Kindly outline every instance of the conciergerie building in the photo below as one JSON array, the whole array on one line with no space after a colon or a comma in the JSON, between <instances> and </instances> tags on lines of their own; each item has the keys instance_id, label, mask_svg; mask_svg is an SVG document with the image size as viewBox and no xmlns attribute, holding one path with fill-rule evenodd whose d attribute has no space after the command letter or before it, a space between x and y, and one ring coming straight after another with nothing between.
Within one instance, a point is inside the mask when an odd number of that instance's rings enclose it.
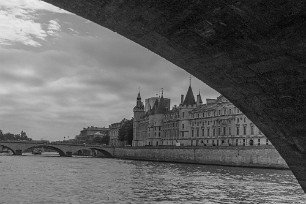
<instances>
[{"instance_id":1,"label":"conciergerie building","mask_svg":"<svg viewBox=\"0 0 306 204\"><path fill-rule=\"evenodd\" d=\"M136 104L134 108L133 135L132 146L253 146L272 145L269 141L251 120L250 120L236 107L223 96L221 95L216 99L206 99L206 103L203 104L200 92L195 99L190 83L186 96L181 95L181 103L170 110L170 99L163 97L163 91L160 97L152 97L146 100L147 104L144 105L141 99L140 92L138 94Z\"/></svg>"}]
</instances>

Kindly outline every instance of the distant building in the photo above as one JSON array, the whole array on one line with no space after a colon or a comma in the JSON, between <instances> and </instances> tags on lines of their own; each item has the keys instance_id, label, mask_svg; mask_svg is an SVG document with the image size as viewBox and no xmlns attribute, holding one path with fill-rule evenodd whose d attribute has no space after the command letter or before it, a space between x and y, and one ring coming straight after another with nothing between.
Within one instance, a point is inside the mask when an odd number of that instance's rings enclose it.
<instances>
[{"instance_id":1,"label":"distant building","mask_svg":"<svg viewBox=\"0 0 306 204\"><path fill-rule=\"evenodd\" d=\"M249 146L272 145L269 141L255 125L252 121L247 118L243 113L222 95L215 99L207 99L205 104L203 104L200 92L195 100L191 85L189 87L186 96L181 95L181 102L179 106L175 106L170 110L165 108L165 101L162 94L160 98L153 97L155 101L151 108L151 100L147 112L141 101L140 93L138 93L137 102L134 108L133 139L132 146L158 146L162 145L177 146Z\"/></svg>"},{"instance_id":2,"label":"distant building","mask_svg":"<svg viewBox=\"0 0 306 204\"><path fill-rule=\"evenodd\" d=\"M128 120L124 118L121 122L111 124L109 127L109 132L110 140L109 145L114 146L123 146L124 144L121 140L120 142L118 138L119 134L119 130L122 126L122 125Z\"/></svg>"},{"instance_id":3,"label":"distant building","mask_svg":"<svg viewBox=\"0 0 306 204\"><path fill-rule=\"evenodd\" d=\"M159 102L160 102L161 97L151 97L147 99L145 99L145 112L151 111L149 110L152 109L156 100ZM165 110L170 110L170 99L166 98L163 98L164 102L163 101L164 107L167 109Z\"/></svg>"},{"instance_id":4,"label":"distant building","mask_svg":"<svg viewBox=\"0 0 306 204\"><path fill-rule=\"evenodd\" d=\"M75 137L75 138L78 143L92 143L95 137L101 137L108 136L109 132L109 128L102 127L98 127L90 126L92 127L82 128L84 129L80 131L80 134Z\"/></svg>"}]
</instances>

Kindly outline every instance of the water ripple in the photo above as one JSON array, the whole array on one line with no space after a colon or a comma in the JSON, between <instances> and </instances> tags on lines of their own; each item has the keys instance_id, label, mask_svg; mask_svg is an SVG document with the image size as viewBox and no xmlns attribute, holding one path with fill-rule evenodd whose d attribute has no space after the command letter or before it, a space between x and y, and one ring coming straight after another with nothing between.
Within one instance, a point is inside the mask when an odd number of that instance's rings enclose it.
<instances>
[{"instance_id":1,"label":"water ripple","mask_svg":"<svg viewBox=\"0 0 306 204\"><path fill-rule=\"evenodd\" d=\"M290 171L279 170L243 168L164 163L110 159L80 158L69 158L30 156L16 157L2 156L0 159L1 203L37 203L41 204L58 203L140 203L213 203L273 203L277 204L286 203L305 203L306 197L296 180Z\"/></svg>"}]
</instances>

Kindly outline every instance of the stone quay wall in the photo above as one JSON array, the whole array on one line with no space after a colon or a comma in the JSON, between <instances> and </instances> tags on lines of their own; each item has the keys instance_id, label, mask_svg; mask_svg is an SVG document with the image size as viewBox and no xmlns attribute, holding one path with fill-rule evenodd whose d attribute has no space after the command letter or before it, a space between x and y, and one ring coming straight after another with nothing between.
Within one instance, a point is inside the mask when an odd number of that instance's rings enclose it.
<instances>
[{"instance_id":1,"label":"stone quay wall","mask_svg":"<svg viewBox=\"0 0 306 204\"><path fill-rule=\"evenodd\" d=\"M191 163L198 164L221 165L229 166L248 167L273 168L284 169L289 169L285 161L279 154L274 147L270 146L265 146L255 147L249 146L247 147L200 147L202 148L196 147L114 147L112 150L112 154L117 158L125 159L142 160L153 161L170 162Z\"/></svg>"}]
</instances>

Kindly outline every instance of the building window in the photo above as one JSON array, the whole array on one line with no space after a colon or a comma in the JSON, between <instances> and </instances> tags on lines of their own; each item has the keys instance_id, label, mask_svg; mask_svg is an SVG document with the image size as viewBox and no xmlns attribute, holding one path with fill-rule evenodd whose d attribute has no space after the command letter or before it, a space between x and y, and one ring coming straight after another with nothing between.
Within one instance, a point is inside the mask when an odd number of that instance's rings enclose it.
<instances>
[{"instance_id":1,"label":"building window","mask_svg":"<svg viewBox=\"0 0 306 204\"><path fill-rule=\"evenodd\" d=\"M269 145L269 141L270 140L266 139L266 145Z\"/></svg>"},{"instance_id":2,"label":"building window","mask_svg":"<svg viewBox=\"0 0 306 204\"><path fill-rule=\"evenodd\" d=\"M259 140L258 138L258 146L260 146L261 142L260 138Z\"/></svg>"},{"instance_id":3,"label":"building window","mask_svg":"<svg viewBox=\"0 0 306 204\"><path fill-rule=\"evenodd\" d=\"M246 122L246 118L244 116L244 124Z\"/></svg>"},{"instance_id":4,"label":"building window","mask_svg":"<svg viewBox=\"0 0 306 204\"><path fill-rule=\"evenodd\" d=\"M210 128L207 128L207 135L209 138L210 134Z\"/></svg>"},{"instance_id":5,"label":"building window","mask_svg":"<svg viewBox=\"0 0 306 204\"><path fill-rule=\"evenodd\" d=\"M183 111L183 116L182 116L184 119L184 113Z\"/></svg>"},{"instance_id":6,"label":"building window","mask_svg":"<svg viewBox=\"0 0 306 204\"><path fill-rule=\"evenodd\" d=\"M238 146L238 139L236 139L236 146Z\"/></svg>"},{"instance_id":7,"label":"building window","mask_svg":"<svg viewBox=\"0 0 306 204\"><path fill-rule=\"evenodd\" d=\"M246 126L243 126L243 132L245 136L246 134Z\"/></svg>"},{"instance_id":8,"label":"building window","mask_svg":"<svg viewBox=\"0 0 306 204\"><path fill-rule=\"evenodd\" d=\"M223 127L223 134L225 137L226 133L226 127Z\"/></svg>"},{"instance_id":9,"label":"building window","mask_svg":"<svg viewBox=\"0 0 306 204\"><path fill-rule=\"evenodd\" d=\"M222 135L221 134L221 128L218 128L218 136Z\"/></svg>"},{"instance_id":10,"label":"building window","mask_svg":"<svg viewBox=\"0 0 306 204\"><path fill-rule=\"evenodd\" d=\"M194 130L192 128L192 137L194 137Z\"/></svg>"},{"instance_id":11,"label":"building window","mask_svg":"<svg viewBox=\"0 0 306 204\"><path fill-rule=\"evenodd\" d=\"M245 146L245 139L243 139L243 146Z\"/></svg>"},{"instance_id":12,"label":"building window","mask_svg":"<svg viewBox=\"0 0 306 204\"><path fill-rule=\"evenodd\" d=\"M221 114L221 110L219 110L218 113L219 117Z\"/></svg>"},{"instance_id":13,"label":"building window","mask_svg":"<svg viewBox=\"0 0 306 204\"><path fill-rule=\"evenodd\" d=\"M213 136L215 136L215 127L213 130Z\"/></svg>"},{"instance_id":14,"label":"building window","mask_svg":"<svg viewBox=\"0 0 306 204\"><path fill-rule=\"evenodd\" d=\"M239 126L237 126L236 130L236 134L239 135Z\"/></svg>"},{"instance_id":15,"label":"building window","mask_svg":"<svg viewBox=\"0 0 306 204\"><path fill-rule=\"evenodd\" d=\"M184 124L182 124L182 129L184 129Z\"/></svg>"},{"instance_id":16,"label":"building window","mask_svg":"<svg viewBox=\"0 0 306 204\"><path fill-rule=\"evenodd\" d=\"M251 147L252 146L254 145L254 142L252 138L249 143Z\"/></svg>"},{"instance_id":17,"label":"building window","mask_svg":"<svg viewBox=\"0 0 306 204\"><path fill-rule=\"evenodd\" d=\"M204 129L202 129L202 136L204 136Z\"/></svg>"},{"instance_id":18,"label":"building window","mask_svg":"<svg viewBox=\"0 0 306 204\"><path fill-rule=\"evenodd\" d=\"M199 137L199 129L197 129L197 137Z\"/></svg>"},{"instance_id":19,"label":"building window","mask_svg":"<svg viewBox=\"0 0 306 204\"><path fill-rule=\"evenodd\" d=\"M231 135L231 127L229 127L228 130L228 134Z\"/></svg>"}]
</instances>

